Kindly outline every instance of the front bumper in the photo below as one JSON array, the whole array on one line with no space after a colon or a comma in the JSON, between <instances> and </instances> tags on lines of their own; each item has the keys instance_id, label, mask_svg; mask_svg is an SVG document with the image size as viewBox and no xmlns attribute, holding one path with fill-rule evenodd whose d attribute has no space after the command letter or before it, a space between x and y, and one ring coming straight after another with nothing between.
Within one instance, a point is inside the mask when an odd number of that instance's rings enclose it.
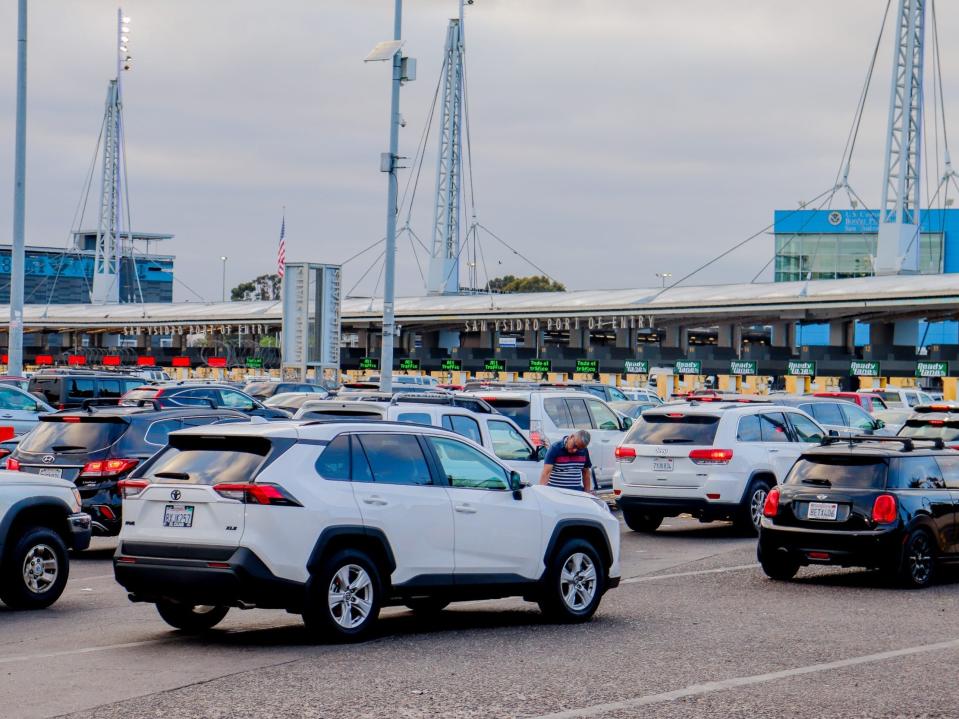
<instances>
[{"instance_id":1,"label":"front bumper","mask_svg":"<svg viewBox=\"0 0 959 719\"><path fill-rule=\"evenodd\" d=\"M798 561L801 565L826 564L848 567L861 567L878 568L899 562L905 533L900 527L878 530L854 532L831 530L821 530L799 527L786 527L773 525L767 518L762 521L758 549L760 557L783 556Z\"/></svg>"},{"instance_id":2,"label":"front bumper","mask_svg":"<svg viewBox=\"0 0 959 719\"><path fill-rule=\"evenodd\" d=\"M69 530L69 548L78 551L86 550L90 545L92 533L91 524L92 524L90 515L82 512L68 515L67 519Z\"/></svg>"}]
</instances>

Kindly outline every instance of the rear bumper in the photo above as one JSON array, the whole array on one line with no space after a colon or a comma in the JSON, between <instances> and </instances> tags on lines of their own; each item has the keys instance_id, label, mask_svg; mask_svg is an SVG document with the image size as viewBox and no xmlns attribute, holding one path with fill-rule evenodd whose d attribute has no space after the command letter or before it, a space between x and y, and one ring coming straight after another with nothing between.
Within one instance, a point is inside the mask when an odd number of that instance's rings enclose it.
<instances>
[{"instance_id":1,"label":"rear bumper","mask_svg":"<svg viewBox=\"0 0 959 719\"><path fill-rule=\"evenodd\" d=\"M130 594L132 600L150 602L167 600L196 604L277 608L301 611L305 585L276 577L254 553L246 548L198 547L183 547L154 544L121 542L114 557L115 578Z\"/></svg>"},{"instance_id":2,"label":"rear bumper","mask_svg":"<svg viewBox=\"0 0 959 719\"><path fill-rule=\"evenodd\" d=\"M879 568L900 561L904 532L899 528L859 532L849 532L790 527L777 527L764 518L761 528L758 549L760 556L787 556L803 565L818 564Z\"/></svg>"},{"instance_id":3,"label":"rear bumper","mask_svg":"<svg viewBox=\"0 0 959 719\"><path fill-rule=\"evenodd\" d=\"M78 551L86 550L90 545L92 532L91 527L91 516L82 512L69 515L67 518L70 536L69 548Z\"/></svg>"},{"instance_id":4,"label":"rear bumper","mask_svg":"<svg viewBox=\"0 0 959 719\"><path fill-rule=\"evenodd\" d=\"M704 519L732 518L739 510L741 505L732 503L712 502L702 498L670 497L641 497L621 495L616 500L618 506L621 510L642 512L664 516L677 516L681 514L689 514Z\"/></svg>"}]
</instances>

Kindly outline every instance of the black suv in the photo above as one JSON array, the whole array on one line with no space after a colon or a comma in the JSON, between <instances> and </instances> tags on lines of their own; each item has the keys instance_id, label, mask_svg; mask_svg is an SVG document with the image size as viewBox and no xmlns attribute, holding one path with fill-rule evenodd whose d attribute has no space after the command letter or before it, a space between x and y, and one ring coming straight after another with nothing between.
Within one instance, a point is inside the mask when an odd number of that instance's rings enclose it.
<instances>
[{"instance_id":1,"label":"black suv","mask_svg":"<svg viewBox=\"0 0 959 719\"><path fill-rule=\"evenodd\" d=\"M85 409L64 411L40 416L38 424L6 459L6 468L59 478L75 483L81 495L83 511L92 516L94 535L109 536L118 534L121 527L121 497L116 484L138 465L166 446L169 433L182 428L229 422L249 422L245 414L231 410L194 408L162 409L154 403L142 402L140 406L95 406L89 401Z\"/></svg>"},{"instance_id":2,"label":"black suv","mask_svg":"<svg viewBox=\"0 0 959 719\"><path fill-rule=\"evenodd\" d=\"M71 371L67 370L62 372L43 372L35 374L29 381L28 391L42 399L58 410L80 407L84 401L92 399L118 399L133 388L143 385L143 380L138 377L107 372L101 373L81 370Z\"/></svg>"},{"instance_id":3,"label":"black suv","mask_svg":"<svg viewBox=\"0 0 959 719\"><path fill-rule=\"evenodd\" d=\"M933 580L938 562L959 559L959 452L945 447L941 439L927 440L896 437L824 438L823 445L803 452L782 484L769 492L761 521L758 556L764 572L773 579L793 578L801 565L819 564L868 567L881 570L908 587L927 587Z\"/></svg>"},{"instance_id":4,"label":"black suv","mask_svg":"<svg viewBox=\"0 0 959 719\"><path fill-rule=\"evenodd\" d=\"M268 419L289 419L293 416L285 410L265 406L262 402L231 386L224 384L213 384L198 382L181 381L154 385L137 386L121 398L121 405L133 405L145 400L158 402L162 407L208 407L225 408L239 411L251 416L259 416Z\"/></svg>"}]
</instances>

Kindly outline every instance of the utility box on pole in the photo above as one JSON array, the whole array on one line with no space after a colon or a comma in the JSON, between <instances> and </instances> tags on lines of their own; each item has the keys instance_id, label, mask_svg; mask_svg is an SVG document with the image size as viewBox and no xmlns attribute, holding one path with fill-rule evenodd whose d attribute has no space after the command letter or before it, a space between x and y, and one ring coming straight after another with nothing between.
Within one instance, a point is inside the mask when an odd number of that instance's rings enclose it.
<instances>
[{"instance_id":1,"label":"utility box on pole","mask_svg":"<svg viewBox=\"0 0 959 719\"><path fill-rule=\"evenodd\" d=\"M286 263L282 289L283 316L282 321L281 366L283 376L305 379L309 368L315 369L317 381L323 377L338 378L340 362L341 314L341 266L311 263Z\"/></svg>"}]
</instances>

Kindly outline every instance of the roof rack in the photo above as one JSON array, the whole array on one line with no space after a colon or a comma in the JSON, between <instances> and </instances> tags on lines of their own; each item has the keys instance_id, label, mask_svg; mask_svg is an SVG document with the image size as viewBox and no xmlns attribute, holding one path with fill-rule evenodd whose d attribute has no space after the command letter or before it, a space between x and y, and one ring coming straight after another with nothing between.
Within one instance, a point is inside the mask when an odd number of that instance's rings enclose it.
<instances>
[{"instance_id":1,"label":"roof rack","mask_svg":"<svg viewBox=\"0 0 959 719\"><path fill-rule=\"evenodd\" d=\"M851 447L853 444L868 443L898 443L903 445L903 451L910 452L914 450L916 443L927 443L931 444L933 449L941 450L945 448L945 444L942 438L925 438L890 436L849 436L845 437L839 436L825 436L820 441L820 446L827 446L835 444L848 443Z\"/></svg>"},{"instance_id":2,"label":"roof rack","mask_svg":"<svg viewBox=\"0 0 959 719\"><path fill-rule=\"evenodd\" d=\"M304 426L325 425L337 423L354 424L375 424L377 427L382 426L391 426L425 428L456 435L463 436L456 432L447 428L433 425L427 425L416 422L405 422L401 421L373 419L365 417L353 417L351 418L339 418L308 420L307 421L299 420L297 421L300 426Z\"/></svg>"},{"instance_id":3,"label":"roof rack","mask_svg":"<svg viewBox=\"0 0 959 719\"><path fill-rule=\"evenodd\" d=\"M461 397L451 394L427 393L408 393L394 395L390 401L390 405L402 404L437 404L458 407L465 409L475 407L479 409L470 410L486 414L499 413L488 403L479 397Z\"/></svg>"}]
</instances>

